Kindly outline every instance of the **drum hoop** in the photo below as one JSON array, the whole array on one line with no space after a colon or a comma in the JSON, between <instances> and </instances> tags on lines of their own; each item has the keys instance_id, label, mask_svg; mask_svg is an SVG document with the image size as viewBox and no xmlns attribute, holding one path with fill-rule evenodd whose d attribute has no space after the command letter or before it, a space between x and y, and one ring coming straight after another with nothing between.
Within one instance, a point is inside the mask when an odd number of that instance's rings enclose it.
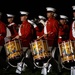
<instances>
[{"instance_id":1,"label":"drum hoop","mask_svg":"<svg viewBox=\"0 0 75 75\"><path fill-rule=\"evenodd\" d=\"M34 65L38 68L43 68L43 66L38 66L35 62L34 60ZM46 63L50 63L48 62L50 61L52 57L49 59L48 60Z\"/></svg>"},{"instance_id":2,"label":"drum hoop","mask_svg":"<svg viewBox=\"0 0 75 75\"><path fill-rule=\"evenodd\" d=\"M8 64L12 67L16 68L17 66L16 64L16 66L10 63L8 59L7 60ZM24 56L21 60L22 63L23 61L25 57ZM26 50L27 51L29 48L26 49Z\"/></svg>"},{"instance_id":3,"label":"drum hoop","mask_svg":"<svg viewBox=\"0 0 75 75\"><path fill-rule=\"evenodd\" d=\"M75 69L68 68L64 66L62 62L61 63L62 68L66 69L67 70L73 70Z\"/></svg>"},{"instance_id":4,"label":"drum hoop","mask_svg":"<svg viewBox=\"0 0 75 75\"><path fill-rule=\"evenodd\" d=\"M16 66L10 63L11 62L7 59L8 64L12 67L16 68L17 66L16 64ZM24 59L24 56L21 60L22 63Z\"/></svg>"}]
</instances>

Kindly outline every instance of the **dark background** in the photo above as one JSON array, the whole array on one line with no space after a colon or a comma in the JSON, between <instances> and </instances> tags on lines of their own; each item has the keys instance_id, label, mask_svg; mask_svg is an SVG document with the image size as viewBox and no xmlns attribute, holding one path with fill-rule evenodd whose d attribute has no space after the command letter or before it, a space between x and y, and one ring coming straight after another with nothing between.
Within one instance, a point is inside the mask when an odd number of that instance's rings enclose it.
<instances>
[{"instance_id":1,"label":"dark background","mask_svg":"<svg viewBox=\"0 0 75 75\"><path fill-rule=\"evenodd\" d=\"M27 11L31 14L29 14L29 19L36 18L37 18L38 15L44 15L46 18L46 7L50 7L48 6L53 7L56 9L56 12L58 15L63 14L69 17L69 22L71 20L73 16L72 15L72 6L75 5L75 0L0 0L0 10L3 14L2 20L5 22L6 22L6 14L8 13L16 15L15 16L15 22L18 23L20 19L19 16L20 18L20 13L18 12L23 11Z\"/></svg>"}]
</instances>

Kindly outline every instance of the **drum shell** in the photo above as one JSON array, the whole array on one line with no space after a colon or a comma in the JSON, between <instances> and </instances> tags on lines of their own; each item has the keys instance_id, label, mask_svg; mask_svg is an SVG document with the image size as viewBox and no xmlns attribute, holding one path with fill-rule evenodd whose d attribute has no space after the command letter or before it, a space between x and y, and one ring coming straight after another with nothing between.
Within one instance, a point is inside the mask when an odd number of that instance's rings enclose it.
<instances>
[{"instance_id":1,"label":"drum shell","mask_svg":"<svg viewBox=\"0 0 75 75\"><path fill-rule=\"evenodd\" d=\"M72 41L70 40L66 42L65 41L60 44L59 45L59 49L61 60L62 63L73 61L75 61L75 41Z\"/></svg>"},{"instance_id":2,"label":"drum shell","mask_svg":"<svg viewBox=\"0 0 75 75\"><path fill-rule=\"evenodd\" d=\"M37 40L39 41L35 41L30 44L31 50L33 57L34 61L37 60L41 60L49 57L50 55L49 50L48 52L48 48L47 41L45 40Z\"/></svg>"},{"instance_id":3,"label":"drum shell","mask_svg":"<svg viewBox=\"0 0 75 75\"><path fill-rule=\"evenodd\" d=\"M21 45L20 40L11 40L7 42L6 42L4 46L5 46L7 58L8 60L11 59L16 59L20 57L22 55L23 51L21 47Z\"/></svg>"}]
</instances>

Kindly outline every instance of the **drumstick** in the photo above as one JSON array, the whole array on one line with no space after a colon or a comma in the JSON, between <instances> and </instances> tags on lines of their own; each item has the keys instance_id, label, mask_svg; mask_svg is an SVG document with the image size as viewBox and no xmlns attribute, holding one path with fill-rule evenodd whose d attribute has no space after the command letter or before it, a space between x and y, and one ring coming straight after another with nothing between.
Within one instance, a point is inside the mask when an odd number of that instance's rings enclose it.
<instances>
[{"instance_id":1,"label":"drumstick","mask_svg":"<svg viewBox=\"0 0 75 75\"><path fill-rule=\"evenodd\" d=\"M44 37L45 35L52 34L53 32L50 33L50 30L47 34L43 34L42 36L37 39L38 40Z\"/></svg>"}]
</instances>

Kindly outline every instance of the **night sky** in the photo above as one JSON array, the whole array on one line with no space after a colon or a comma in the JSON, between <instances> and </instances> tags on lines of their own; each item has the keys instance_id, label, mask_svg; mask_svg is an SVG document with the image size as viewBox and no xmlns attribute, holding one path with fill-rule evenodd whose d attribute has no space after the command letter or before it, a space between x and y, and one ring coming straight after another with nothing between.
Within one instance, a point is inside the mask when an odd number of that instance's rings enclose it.
<instances>
[{"instance_id":1,"label":"night sky","mask_svg":"<svg viewBox=\"0 0 75 75\"><path fill-rule=\"evenodd\" d=\"M0 4L0 10L3 14L3 20L6 21L5 18L6 20L6 15L4 14L9 13L14 14L16 19L15 19L17 23L19 21L19 17L20 13L18 12L23 11L27 11L31 14L29 14L29 19L35 18L36 16L36 19L38 15L44 15L46 18L46 7L50 7L48 6L53 7L56 9L56 12L58 15L63 14L69 17L70 20L72 17L72 6L75 5L75 0L0 0L1 1Z\"/></svg>"}]
</instances>

